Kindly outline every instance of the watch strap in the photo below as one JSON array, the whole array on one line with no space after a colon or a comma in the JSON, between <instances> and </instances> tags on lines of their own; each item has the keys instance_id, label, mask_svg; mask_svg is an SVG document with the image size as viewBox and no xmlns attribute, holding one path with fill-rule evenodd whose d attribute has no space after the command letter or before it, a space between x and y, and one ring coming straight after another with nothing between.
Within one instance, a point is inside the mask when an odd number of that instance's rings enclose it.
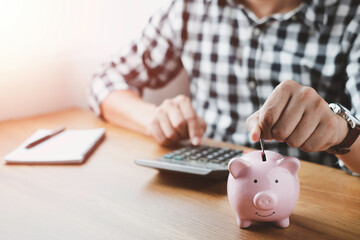
<instances>
[{"instance_id":1,"label":"watch strap","mask_svg":"<svg viewBox=\"0 0 360 240\"><path fill-rule=\"evenodd\" d=\"M348 124L348 127L349 129L347 134L343 141L339 144L329 148L329 149L325 151L332 154L345 154L349 152L350 152L350 148L351 146L356 140L360 134L360 130L357 126L353 128L351 128Z\"/></svg>"}]
</instances>

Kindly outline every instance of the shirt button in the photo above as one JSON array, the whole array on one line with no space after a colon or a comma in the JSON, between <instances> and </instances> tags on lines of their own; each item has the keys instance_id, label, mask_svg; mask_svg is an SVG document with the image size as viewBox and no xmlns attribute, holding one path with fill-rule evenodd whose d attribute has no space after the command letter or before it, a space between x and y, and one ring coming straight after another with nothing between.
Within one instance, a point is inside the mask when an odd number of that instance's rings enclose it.
<instances>
[{"instance_id":1,"label":"shirt button","mask_svg":"<svg viewBox=\"0 0 360 240\"><path fill-rule=\"evenodd\" d=\"M261 32L262 31L258 28L254 28L253 33L254 36L259 36Z\"/></svg>"},{"instance_id":2,"label":"shirt button","mask_svg":"<svg viewBox=\"0 0 360 240\"><path fill-rule=\"evenodd\" d=\"M256 88L256 84L255 81L252 80L248 82L248 87L252 90Z\"/></svg>"}]
</instances>

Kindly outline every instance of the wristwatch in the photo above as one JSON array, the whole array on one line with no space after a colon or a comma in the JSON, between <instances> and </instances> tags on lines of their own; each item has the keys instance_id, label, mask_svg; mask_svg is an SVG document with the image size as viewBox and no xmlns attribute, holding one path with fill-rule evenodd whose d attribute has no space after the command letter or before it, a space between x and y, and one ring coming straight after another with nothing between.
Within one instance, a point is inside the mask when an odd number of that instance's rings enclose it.
<instances>
[{"instance_id":1,"label":"wristwatch","mask_svg":"<svg viewBox=\"0 0 360 240\"><path fill-rule=\"evenodd\" d=\"M332 111L336 114L339 115L345 119L348 125L349 130L345 138L340 144L330 147L326 152L333 154L344 154L349 152L351 146L356 140L360 134L360 121L354 116L353 116L349 110L340 104L334 103L330 103L329 106Z\"/></svg>"}]
</instances>

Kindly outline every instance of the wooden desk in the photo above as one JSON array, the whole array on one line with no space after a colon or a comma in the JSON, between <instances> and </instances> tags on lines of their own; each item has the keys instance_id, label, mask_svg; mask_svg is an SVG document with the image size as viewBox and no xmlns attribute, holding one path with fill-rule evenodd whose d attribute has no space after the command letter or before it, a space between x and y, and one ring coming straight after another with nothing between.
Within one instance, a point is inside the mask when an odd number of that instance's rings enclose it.
<instances>
[{"instance_id":1,"label":"wooden desk","mask_svg":"<svg viewBox=\"0 0 360 240\"><path fill-rule=\"evenodd\" d=\"M290 226L285 229L280 229L270 224L256 224L246 230L236 227L235 215L229 205L226 193L226 182L218 182L200 178L195 176L167 174L135 165L132 159L143 156L159 156L168 150L157 145L149 138L116 127L101 121L90 112L76 109L27 119L0 123L0 158L2 162L0 173L0 239L310 239L360 239L360 178L350 176L342 171L319 165L303 162L299 174L301 186L300 199L290 219ZM107 137L103 143L84 165L72 166L48 166L4 165L3 157L39 128L54 128L64 123L69 128L83 128L106 127Z\"/></svg>"}]
</instances>

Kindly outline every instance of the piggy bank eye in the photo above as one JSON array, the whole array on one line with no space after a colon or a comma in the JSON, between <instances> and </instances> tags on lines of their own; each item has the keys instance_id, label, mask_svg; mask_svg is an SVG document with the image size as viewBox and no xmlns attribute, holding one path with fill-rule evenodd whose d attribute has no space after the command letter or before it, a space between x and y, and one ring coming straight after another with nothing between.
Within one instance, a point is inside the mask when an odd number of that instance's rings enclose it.
<instances>
[{"instance_id":1,"label":"piggy bank eye","mask_svg":"<svg viewBox=\"0 0 360 240\"><path fill-rule=\"evenodd\" d=\"M255 178L254 183L257 183L257 179L256 180Z\"/></svg>"},{"instance_id":2,"label":"piggy bank eye","mask_svg":"<svg viewBox=\"0 0 360 240\"><path fill-rule=\"evenodd\" d=\"M275 182L276 183L280 182L276 179Z\"/></svg>"}]
</instances>

